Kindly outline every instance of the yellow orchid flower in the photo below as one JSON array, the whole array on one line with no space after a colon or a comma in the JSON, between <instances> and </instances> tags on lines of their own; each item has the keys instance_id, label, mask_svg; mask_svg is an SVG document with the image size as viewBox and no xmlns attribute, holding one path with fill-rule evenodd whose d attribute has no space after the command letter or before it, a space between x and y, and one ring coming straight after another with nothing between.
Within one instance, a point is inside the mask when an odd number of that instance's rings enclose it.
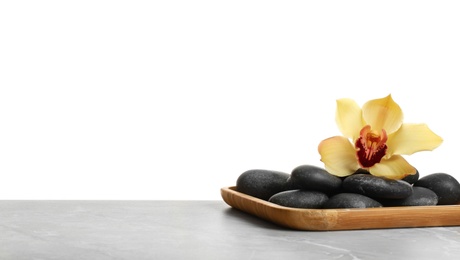
<instances>
[{"instance_id":1,"label":"yellow orchid flower","mask_svg":"<svg viewBox=\"0 0 460 260\"><path fill-rule=\"evenodd\" d=\"M394 179L400 179L416 173L416 169L405 160L402 155L409 155L421 151L429 151L434 149L442 143L443 139L430 130L426 124L403 124L403 114L401 108L392 98L390 93L387 97L368 101L361 109L353 99L337 99L336 122L343 136L334 136L321 141L318 147L319 153L327 171L334 175L342 177L351 175L360 168L368 170L372 175Z\"/></svg>"}]
</instances>

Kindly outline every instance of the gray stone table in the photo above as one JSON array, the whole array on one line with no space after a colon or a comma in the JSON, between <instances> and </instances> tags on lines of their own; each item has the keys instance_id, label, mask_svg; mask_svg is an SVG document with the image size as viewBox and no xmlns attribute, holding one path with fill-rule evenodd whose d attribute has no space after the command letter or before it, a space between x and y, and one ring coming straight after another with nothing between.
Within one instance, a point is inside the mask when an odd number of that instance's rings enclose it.
<instances>
[{"instance_id":1,"label":"gray stone table","mask_svg":"<svg viewBox=\"0 0 460 260\"><path fill-rule=\"evenodd\" d=\"M56 201L0 201L0 260L57 259L61 260L82 259L128 259L133 260L156 259L303 259L460 259L460 227L420 228L318 232L288 230L262 220L230 207L222 201Z\"/></svg>"}]
</instances>

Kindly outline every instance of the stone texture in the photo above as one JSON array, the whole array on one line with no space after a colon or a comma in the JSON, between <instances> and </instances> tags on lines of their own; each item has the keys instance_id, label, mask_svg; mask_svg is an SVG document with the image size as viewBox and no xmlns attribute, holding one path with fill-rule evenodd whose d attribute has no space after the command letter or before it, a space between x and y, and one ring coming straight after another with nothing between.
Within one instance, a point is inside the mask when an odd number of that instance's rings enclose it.
<instances>
[{"instance_id":1,"label":"stone texture","mask_svg":"<svg viewBox=\"0 0 460 260\"><path fill-rule=\"evenodd\" d=\"M404 181L387 179L367 174L354 174L349 176L343 180L343 188L345 191L364 195L373 198L397 199L406 198L412 194L412 186L408 183Z\"/></svg>"},{"instance_id":2,"label":"stone texture","mask_svg":"<svg viewBox=\"0 0 460 260\"><path fill-rule=\"evenodd\" d=\"M375 200L366 196L354 193L341 193L331 197L324 205L323 208L327 209L340 208L367 208L382 207L382 204Z\"/></svg>"},{"instance_id":3,"label":"stone texture","mask_svg":"<svg viewBox=\"0 0 460 260\"><path fill-rule=\"evenodd\" d=\"M438 201L438 196L432 190L422 187L418 187L413 187L413 193L409 197L402 199L391 199L379 200L380 203L385 206L432 206L437 205Z\"/></svg>"},{"instance_id":4,"label":"stone texture","mask_svg":"<svg viewBox=\"0 0 460 260\"><path fill-rule=\"evenodd\" d=\"M302 165L297 167L291 172L291 176L289 180L290 185L295 188L309 190L319 191L328 193L332 193L337 191L341 188L342 181L339 177L332 175L324 169L316 166L310 165Z\"/></svg>"},{"instance_id":5,"label":"stone texture","mask_svg":"<svg viewBox=\"0 0 460 260\"><path fill-rule=\"evenodd\" d=\"M294 190L287 190L289 191L284 191L276 194L271 197L269 201L276 204L288 207L299 208L321 208L328 199L327 195L321 192L316 191Z\"/></svg>"},{"instance_id":6,"label":"stone texture","mask_svg":"<svg viewBox=\"0 0 460 260\"><path fill-rule=\"evenodd\" d=\"M420 178L420 174L418 170L417 170L415 174L413 175L409 175L402 179L404 181L408 182L409 184L413 184Z\"/></svg>"},{"instance_id":7,"label":"stone texture","mask_svg":"<svg viewBox=\"0 0 460 260\"><path fill-rule=\"evenodd\" d=\"M438 205L447 205L456 204L460 203L460 185L458 181L452 176L446 173L434 173L425 176L419 179L413 186L418 186L427 188L433 191L437 194L438 198Z\"/></svg>"},{"instance_id":8,"label":"stone texture","mask_svg":"<svg viewBox=\"0 0 460 260\"><path fill-rule=\"evenodd\" d=\"M240 192L262 199L267 200L273 195L282 191L286 190L287 181L290 175L284 172L256 169L246 171L239 176L236 182L236 189Z\"/></svg>"}]
</instances>

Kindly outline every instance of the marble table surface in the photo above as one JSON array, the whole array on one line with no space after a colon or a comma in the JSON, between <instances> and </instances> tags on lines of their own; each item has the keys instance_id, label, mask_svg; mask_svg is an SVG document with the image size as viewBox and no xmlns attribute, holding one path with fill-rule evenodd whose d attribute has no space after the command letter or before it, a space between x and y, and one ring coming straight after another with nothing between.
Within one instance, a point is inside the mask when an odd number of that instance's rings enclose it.
<instances>
[{"instance_id":1,"label":"marble table surface","mask_svg":"<svg viewBox=\"0 0 460 260\"><path fill-rule=\"evenodd\" d=\"M0 201L0 260L57 259L61 260L82 259L112 259L116 260L123 259L137 260L148 259L327 259L458 259L460 255L460 227L413 228L347 231L298 231L285 229L232 208L222 201L48 201L30 201Z\"/></svg>"}]
</instances>

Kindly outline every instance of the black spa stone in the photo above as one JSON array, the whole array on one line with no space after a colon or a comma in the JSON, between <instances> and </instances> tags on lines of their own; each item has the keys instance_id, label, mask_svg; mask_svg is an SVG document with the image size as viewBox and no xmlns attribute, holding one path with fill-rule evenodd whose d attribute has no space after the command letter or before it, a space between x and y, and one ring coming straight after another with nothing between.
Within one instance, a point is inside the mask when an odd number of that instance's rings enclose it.
<instances>
[{"instance_id":1,"label":"black spa stone","mask_svg":"<svg viewBox=\"0 0 460 260\"><path fill-rule=\"evenodd\" d=\"M438 196L432 190L422 187L413 186L413 194L406 198L402 199L382 199L378 201L384 206L432 206L437 205L438 201Z\"/></svg>"},{"instance_id":2,"label":"black spa stone","mask_svg":"<svg viewBox=\"0 0 460 260\"><path fill-rule=\"evenodd\" d=\"M434 173L425 176L419 179L418 181L414 183L414 186L424 187L429 189L433 191L438 197L438 205L449 205L456 204L460 203L460 185L458 181L452 176L446 173Z\"/></svg>"},{"instance_id":3,"label":"black spa stone","mask_svg":"<svg viewBox=\"0 0 460 260\"><path fill-rule=\"evenodd\" d=\"M299 208L311 208L313 209L322 208L323 204L328 200L328 196L321 192L316 191L294 190L287 190L289 191L284 191L276 194L271 197L269 201L276 204L288 207Z\"/></svg>"},{"instance_id":4,"label":"black spa stone","mask_svg":"<svg viewBox=\"0 0 460 260\"><path fill-rule=\"evenodd\" d=\"M382 207L382 204L375 200L366 196L354 193L340 193L333 196L325 203L323 207L324 209L345 208L369 208Z\"/></svg>"},{"instance_id":5,"label":"black spa stone","mask_svg":"<svg viewBox=\"0 0 460 260\"><path fill-rule=\"evenodd\" d=\"M354 174L349 176L343 180L343 189L348 192L355 193L367 196L373 198L398 199L402 199L408 197L412 194L412 186L408 183L404 181L388 179L375 176L367 174Z\"/></svg>"},{"instance_id":6,"label":"black spa stone","mask_svg":"<svg viewBox=\"0 0 460 260\"><path fill-rule=\"evenodd\" d=\"M416 172L414 175L409 175L402 179L404 181L408 182L409 184L413 184L417 181L418 181L420 175L417 169Z\"/></svg>"},{"instance_id":7,"label":"black spa stone","mask_svg":"<svg viewBox=\"0 0 460 260\"><path fill-rule=\"evenodd\" d=\"M256 169L252 169L244 172L239 176L236 182L236 190L245 194L253 196L264 200L268 200L271 196L282 191L286 190L286 185L288 178L291 176L287 173L276 171Z\"/></svg>"},{"instance_id":8,"label":"black spa stone","mask_svg":"<svg viewBox=\"0 0 460 260\"><path fill-rule=\"evenodd\" d=\"M341 188L342 180L338 177L331 174L324 169L316 166L310 165L302 165L297 167L291 172L291 176L288 182L291 186L293 188L331 193L338 191Z\"/></svg>"},{"instance_id":9,"label":"black spa stone","mask_svg":"<svg viewBox=\"0 0 460 260\"><path fill-rule=\"evenodd\" d=\"M370 172L365 169L361 168L360 168L353 173L354 174L370 174Z\"/></svg>"}]
</instances>

